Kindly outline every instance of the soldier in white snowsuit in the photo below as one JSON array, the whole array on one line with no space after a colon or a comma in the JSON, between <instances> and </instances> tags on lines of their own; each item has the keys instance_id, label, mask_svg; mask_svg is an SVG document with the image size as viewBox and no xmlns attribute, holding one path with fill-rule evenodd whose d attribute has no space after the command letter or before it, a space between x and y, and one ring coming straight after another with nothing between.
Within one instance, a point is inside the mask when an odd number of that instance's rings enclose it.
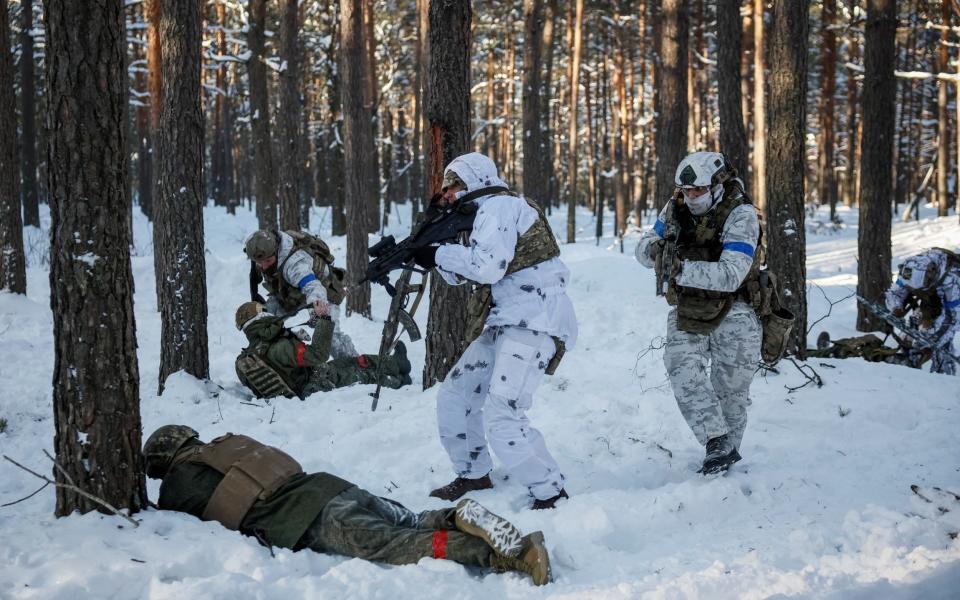
<instances>
[{"instance_id":1,"label":"soldier in white snowsuit","mask_svg":"<svg viewBox=\"0 0 960 600\"><path fill-rule=\"evenodd\" d=\"M954 357L960 355L960 290L960 257L954 252L939 248L933 248L908 258L900 267L898 277L885 294L886 307L897 316L902 316L913 309L919 329L937 342L933 348L925 349L932 351L930 372L957 375L958 365Z\"/></svg>"},{"instance_id":2,"label":"soldier in white snowsuit","mask_svg":"<svg viewBox=\"0 0 960 600\"><path fill-rule=\"evenodd\" d=\"M267 312L274 314L285 314L296 310L307 304L313 305L319 302L329 306L329 315L334 323L330 354L334 358L356 356L357 352L349 336L340 330L338 298L329 298L330 293L340 293L332 264L332 258L325 244L317 238L301 232L293 232L298 238L285 231L259 230L249 236L245 242L244 250L259 272L268 291L268 298L263 303ZM329 257L329 265L314 255L321 253Z\"/></svg>"},{"instance_id":3,"label":"soldier in white snowsuit","mask_svg":"<svg viewBox=\"0 0 960 600\"><path fill-rule=\"evenodd\" d=\"M650 269L669 261L672 272L663 274L668 302L675 307L669 312L667 339L664 360L679 409L698 440L707 449L701 473L721 472L740 459L739 448L746 426L750 384L759 358L761 343L761 325L745 290L748 283L756 279L759 268L758 246L760 231L757 213L743 189L743 182L736 178L720 153L698 152L685 157L676 170L675 183L680 190L665 206L652 229L643 233L635 252L638 261ZM667 236L675 241L676 254L668 261L661 259Z\"/></svg>"},{"instance_id":4,"label":"soldier in white snowsuit","mask_svg":"<svg viewBox=\"0 0 960 600\"><path fill-rule=\"evenodd\" d=\"M478 152L456 157L445 170L444 195L446 201L470 201L479 205L468 245L446 244L417 253L417 263L427 268L436 266L443 279L454 285L470 281L491 286L492 304L479 337L469 345L438 391L437 414L440 439L454 466L457 479L430 494L450 501L469 491L492 487L489 474L493 466L487 442L509 473L535 496L533 508L552 508L558 499L567 497L560 468L547 448L542 434L530 424L526 411L531 407L534 392L553 358L574 345L577 334L576 314L565 290L569 280L569 270L559 258L559 248L541 211L525 199L509 193L506 185L498 176L494 162Z\"/></svg>"}]
</instances>

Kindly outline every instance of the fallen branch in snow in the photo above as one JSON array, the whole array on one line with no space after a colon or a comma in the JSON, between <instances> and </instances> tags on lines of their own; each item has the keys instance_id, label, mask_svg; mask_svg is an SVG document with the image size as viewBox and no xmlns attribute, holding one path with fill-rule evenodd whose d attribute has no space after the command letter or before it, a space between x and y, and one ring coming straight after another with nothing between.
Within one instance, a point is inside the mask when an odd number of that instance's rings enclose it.
<instances>
[{"instance_id":1,"label":"fallen branch in snow","mask_svg":"<svg viewBox=\"0 0 960 600\"><path fill-rule=\"evenodd\" d=\"M831 301L822 287L814 283L811 285L819 290L823 296L825 300L829 303L829 307L827 313L812 323L807 329L806 334L809 335L815 325L822 321L831 315L833 306L842 302L856 295L856 291L853 292L835 301Z\"/></svg>"},{"instance_id":2,"label":"fallen branch in snow","mask_svg":"<svg viewBox=\"0 0 960 600\"><path fill-rule=\"evenodd\" d=\"M806 363L800 364L792 357L784 357L790 361L807 380L807 381L800 385L793 387L784 385L789 392L793 392L813 383L819 388L824 386L822 379L812 366Z\"/></svg>"},{"instance_id":3,"label":"fallen branch in snow","mask_svg":"<svg viewBox=\"0 0 960 600\"><path fill-rule=\"evenodd\" d=\"M11 502L0 505L0 507L5 507L13 505L31 498L38 493L47 487L50 484L46 481L42 486L27 496Z\"/></svg>"},{"instance_id":4,"label":"fallen branch in snow","mask_svg":"<svg viewBox=\"0 0 960 600\"><path fill-rule=\"evenodd\" d=\"M68 484L57 482L26 467L6 455L2 455L4 459L21 469L46 482L47 485L52 485L70 490L96 503L131 523L135 527L139 527L139 522L124 514L104 500L76 486L70 476L66 472L48 452L44 449L44 454L53 462L55 467L69 483ZM37 491L21 500L27 499L40 491Z\"/></svg>"}]
</instances>

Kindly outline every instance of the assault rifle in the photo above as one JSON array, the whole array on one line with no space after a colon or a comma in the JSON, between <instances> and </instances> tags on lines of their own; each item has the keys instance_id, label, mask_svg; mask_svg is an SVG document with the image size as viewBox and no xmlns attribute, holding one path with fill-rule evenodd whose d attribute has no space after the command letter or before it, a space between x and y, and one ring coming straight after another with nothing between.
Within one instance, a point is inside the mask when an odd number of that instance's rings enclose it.
<instances>
[{"instance_id":1,"label":"assault rifle","mask_svg":"<svg viewBox=\"0 0 960 600\"><path fill-rule=\"evenodd\" d=\"M425 278L419 284L410 284L412 272L427 273L416 267L414 258L417 250L436 244L455 241L463 233L472 230L477 208L471 201L477 195L469 194L453 205L444 207L438 204L439 197L435 196L430 206L409 236L398 242L391 236L386 236L367 250L371 259L361 283L368 281L382 285L392 298L389 312L384 324L379 354L376 390L371 395L373 399L371 409L376 410L381 389L380 379L385 358L391 353L402 333L401 328L406 331L411 342L418 341L422 336L413 316L423 295L425 287ZM393 270L403 270L395 284L390 284L389 275ZM482 192L506 191L506 188L485 188ZM408 311L409 296L416 294L412 305Z\"/></svg>"},{"instance_id":2,"label":"assault rifle","mask_svg":"<svg viewBox=\"0 0 960 600\"><path fill-rule=\"evenodd\" d=\"M676 220L676 215L678 196L682 192L678 189L670 200L665 216L662 248L657 260L655 271L656 277L656 296L666 296L670 285L670 279L675 267L675 263L678 259L676 246L679 235L679 226Z\"/></svg>"},{"instance_id":3,"label":"assault rifle","mask_svg":"<svg viewBox=\"0 0 960 600\"><path fill-rule=\"evenodd\" d=\"M901 347L911 347L915 350L932 350L937 347L938 341L906 320L894 314L883 305L869 300L857 293L857 300L866 309L874 315L884 321L892 327L899 330L912 341L912 344L894 336ZM945 351L942 353L960 366L960 358Z\"/></svg>"}]
</instances>

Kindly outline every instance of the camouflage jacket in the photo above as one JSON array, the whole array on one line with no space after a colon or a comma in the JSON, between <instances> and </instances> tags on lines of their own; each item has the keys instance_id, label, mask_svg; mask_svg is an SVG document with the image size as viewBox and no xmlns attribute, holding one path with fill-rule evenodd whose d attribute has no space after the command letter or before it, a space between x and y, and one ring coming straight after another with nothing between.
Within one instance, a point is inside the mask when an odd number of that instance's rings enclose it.
<instances>
[{"instance_id":1,"label":"camouflage jacket","mask_svg":"<svg viewBox=\"0 0 960 600\"><path fill-rule=\"evenodd\" d=\"M244 518L239 529L244 534L253 536L273 546L298 549L297 543L328 502L343 491L351 488L355 485L328 473L296 474L267 499L256 501ZM162 480L158 505L159 509L181 511L201 519L207 504L223 477L218 471L205 465L191 462L182 462L174 465Z\"/></svg>"},{"instance_id":2,"label":"camouflage jacket","mask_svg":"<svg viewBox=\"0 0 960 600\"><path fill-rule=\"evenodd\" d=\"M320 319L314 330L311 343L307 344L299 339L284 326L282 319L274 317L266 317L254 321L245 328L244 332L250 343L246 351L255 353L277 371L286 381L301 384L305 374L304 369L320 366L326 363L329 358L334 325L330 319Z\"/></svg>"}]
</instances>

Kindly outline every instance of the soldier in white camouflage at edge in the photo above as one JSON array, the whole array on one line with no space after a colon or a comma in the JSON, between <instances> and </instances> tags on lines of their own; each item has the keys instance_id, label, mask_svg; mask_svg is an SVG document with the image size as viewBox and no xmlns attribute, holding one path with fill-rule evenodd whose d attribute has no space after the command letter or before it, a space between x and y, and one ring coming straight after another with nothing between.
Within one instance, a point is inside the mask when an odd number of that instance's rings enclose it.
<instances>
[{"instance_id":1,"label":"soldier in white camouflage at edge","mask_svg":"<svg viewBox=\"0 0 960 600\"><path fill-rule=\"evenodd\" d=\"M936 346L932 349L930 372L956 375L958 370L957 362L949 355L960 355L957 338L960 333L960 257L952 251L940 248L933 248L908 258L900 267L898 277L885 294L886 307L897 316L903 316L912 309L921 330L936 341Z\"/></svg>"},{"instance_id":2,"label":"soldier in white camouflage at edge","mask_svg":"<svg viewBox=\"0 0 960 600\"><path fill-rule=\"evenodd\" d=\"M559 258L559 247L541 211L531 201L509 193L492 160L476 152L455 158L445 169L443 189L444 202L469 201L479 205L468 245L448 244L422 249L415 258L425 268L437 267L444 280L454 285L469 281L490 286L492 301L481 335L470 344L439 389L437 400L438 433L458 475L453 482L433 491L430 495L451 501L470 491L494 487L489 476L493 466L487 442L510 474L534 496L533 509L553 508L558 499L567 497L563 475L539 431L532 427L526 414L532 403L534 393L556 354L558 361L564 348L573 348L577 334L576 314L565 290L569 280L569 270Z\"/></svg>"},{"instance_id":3,"label":"soldier in white camouflage at edge","mask_svg":"<svg viewBox=\"0 0 960 600\"><path fill-rule=\"evenodd\" d=\"M707 448L701 473L721 472L740 459L739 449L746 425L750 386L758 361L761 345L761 324L745 290L748 283L755 280L759 271L760 224L756 210L745 193L743 184L721 154L712 152L697 152L686 157L676 169L675 184L679 189L663 209L653 228L643 233L635 252L637 260L647 268L656 268L664 248L668 229L677 232L676 251L671 273L663 274L669 286L666 296L673 309L669 312L667 338L664 360L679 409L699 442Z\"/></svg>"},{"instance_id":4,"label":"soldier in white camouflage at edge","mask_svg":"<svg viewBox=\"0 0 960 600\"><path fill-rule=\"evenodd\" d=\"M297 231L257 230L245 240L244 251L259 272L269 295L264 303L266 312L277 315L290 313L308 305L322 304L329 307L329 315L334 324L332 335L330 355L334 358L356 356L357 352L350 337L340 329L338 305L342 299L341 282L334 276L335 270L332 265L333 259L325 243L315 236Z\"/></svg>"}]
</instances>

